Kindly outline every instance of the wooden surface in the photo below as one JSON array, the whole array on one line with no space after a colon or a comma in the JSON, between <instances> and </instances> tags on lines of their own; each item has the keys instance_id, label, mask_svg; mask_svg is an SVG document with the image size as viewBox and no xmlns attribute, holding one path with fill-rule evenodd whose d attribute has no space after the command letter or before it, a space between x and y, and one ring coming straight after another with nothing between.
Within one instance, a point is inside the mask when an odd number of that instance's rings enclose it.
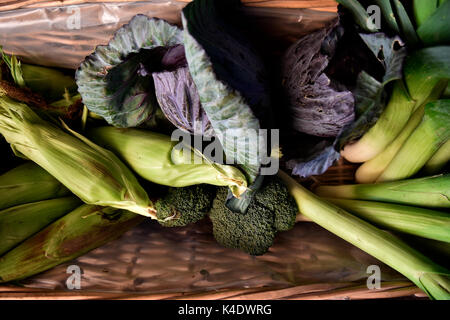
<instances>
[{"instance_id":1,"label":"wooden surface","mask_svg":"<svg viewBox=\"0 0 450 320\"><path fill-rule=\"evenodd\" d=\"M407 282L389 282L383 283L381 289L368 290L367 287L351 283L338 283L306 285L277 290L245 289L221 290L210 292L188 293L189 294L179 293L147 294L137 293L120 293L71 291L46 290L23 288L12 286L0 286L0 300L94 300L98 299L119 300L230 300L339 300L384 299L390 299L404 297L408 297L412 299L421 299L427 297L421 290Z\"/></svg>"}]
</instances>

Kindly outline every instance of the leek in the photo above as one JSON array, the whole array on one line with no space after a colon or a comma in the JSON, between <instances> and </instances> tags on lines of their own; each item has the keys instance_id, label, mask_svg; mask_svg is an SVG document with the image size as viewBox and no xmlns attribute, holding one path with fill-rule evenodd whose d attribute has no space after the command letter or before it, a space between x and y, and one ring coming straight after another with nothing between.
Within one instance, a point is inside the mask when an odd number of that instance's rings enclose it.
<instances>
[{"instance_id":1,"label":"leek","mask_svg":"<svg viewBox=\"0 0 450 320\"><path fill-rule=\"evenodd\" d=\"M381 228L392 231L396 231L426 238L450 243L450 213L449 213L417 207L372 201L367 201L344 199L326 198L326 200L375 225Z\"/></svg>"},{"instance_id":2,"label":"leek","mask_svg":"<svg viewBox=\"0 0 450 320\"><path fill-rule=\"evenodd\" d=\"M425 108L425 116L420 124L406 141L399 151L383 172L377 179L378 182L400 180L408 178L416 174L450 138L450 100L441 100L428 104Z\"/></svg>"},{"instance_id":3,"label":"leek","mask_svg":"<svg viewBox=\"0 0 450 320\"><path fill-rule=\"evenodd\" d=\"M279 176L283 179L291 194L296 201L300 212L314 222L393 268L405 276L426 293L431 299L446 300L450 299L450 271L438 265L422 254L409 246L398 238L350 214L344 210L320 198L300 185L291 177L285 173L279 171Z\"/></svg>"},{"instance_id":4,"label":"leek","mask_svg":"<svg viewBox=\"0 0 450 320\"><path fill-rule=\"evenodd\" d=\"M372 184L357 184L333 186L320 186L314 190L316 194L323 197L353 199L378 201L434 208L450 208L450 174L446 175L440 175L400 181Z\"/></svg>"},{"instance_id":5,"label":"leek","mask_svg":"<svg viewBox=\"0 0 450 320\"><path fill-rule=\"evenodd\" d=\"M374 158L379 154L399 135L406 124L406 122L416 110L431 100L438 99L446 89L448 80L450 77L450 46L439 46L422 49L414 52L406 59L404 67L404 80L406 93L403 89L400 80L395 83L392 95L388 105L375 125L359 140L355 143L345 146L341 153L346 160L357 163L365 162Z\"/></svg>"}]
</instances>

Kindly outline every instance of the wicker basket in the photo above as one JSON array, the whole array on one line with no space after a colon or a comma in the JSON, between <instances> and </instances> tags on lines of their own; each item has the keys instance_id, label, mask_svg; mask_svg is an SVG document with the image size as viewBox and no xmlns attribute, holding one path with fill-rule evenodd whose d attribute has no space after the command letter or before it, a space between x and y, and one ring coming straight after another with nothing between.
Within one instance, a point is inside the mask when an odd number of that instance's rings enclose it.
<instances>
[{"instance_id":1,"label":"wicker basket","mask_svg":"<svg viewBox=\"0 0 450 320\"><path fill-rule=\"evenodd\" d=\"M265 256L251 257L239 251L220 247L211 235L211 224L207 221L183 228L165 229L151 221L146 221L118 239L75 260L58 266L48 271L14 284L0 286L0 299L248 299L341 299L426 298L425 294L400 274L353 246L311 222L299 222L293 230L282 233L277 237L275 244ZM1 32L0 39L6 50L13 51L25 60L51 65L58 62L50 54L30 49L27 44L39 46L42 41L57 43L60 50L55 56L61 56L61 50L66 51L72 67L100 41L95 36L89 39L60 31L50 35L45 32L31 35L17 30L16 38ZM258 7L295 9L305 19L302 32L308 32L329 22L334 16L336 5L334 0L306 0L302 1L278 0L244 0L245 5ZM35 14L44 8L52 10L56 7L82 4L88 2L92 5L104 5L102 1L65 0L52 1L38 0L4 1L0 7L0 28L7 24L8 14L18 11ZM337 165L329 169L324 175L301 181L305 186L312 187L322 184L337 184L352 183L356 166L340 161ZM72 265L78 265L83 271L80 290L68 290L66 284L68 277L67 268ZM381 267L382 281L381 289L368 290L366 283L368 277L367 268L370 264ZM166 5L165 18L172 20L177 17L167 10L168 5L173 5L175 11L181 9L185 1L159 1L152 2ZM122 24L121 19L101 32L112 32ZM133 1L120 0L110 0L109 3L124 3ZM76 56L66 50L75 47ZM140 2L144 6L150 2Z\"/></svg>"}]
</instances>

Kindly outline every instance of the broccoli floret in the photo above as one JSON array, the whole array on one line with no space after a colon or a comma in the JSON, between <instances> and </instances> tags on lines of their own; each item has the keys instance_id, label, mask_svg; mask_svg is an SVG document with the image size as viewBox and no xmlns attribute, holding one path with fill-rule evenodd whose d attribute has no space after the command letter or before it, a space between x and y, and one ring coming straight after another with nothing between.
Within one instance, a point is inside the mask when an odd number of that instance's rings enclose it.
<instances>
[{"instance_id":1,"label":"broccoli floret","mask_svg":"<svg viewBox=\"0 0 450 320\"><path fill-rule=\"evenodd\" d=\"M275 176L267 176L261 189L256 192L248 208L246 213L237 213L230 210L226 207L225 203L228 193L228 189L224 187L219 189L209 216L213 225L213 233L217 242L226 247L241 249L245 252L251 255L261 255L267 252L272 245L275 237L278 231L285 231L290 229L294 226L296 217L298 210L294 199L292 198L287 189L279 178Z\"/></svg>"},{"instance_id":2,"label":"broccoli floret","mask_svg":"<svg viewBox=\"0 0 450 320\"><path fill-rule=\"evenodd\" d=\"M217 188L214 186L202 184L203 185L197 185L179 188L170 188L165 196L159 199L155 204L159 223L165 227L181 227L201 220L211 209L213 200L216 194ZM162 220L172 217L173 218L166 221Z\"/></svg>"}]
</instances>

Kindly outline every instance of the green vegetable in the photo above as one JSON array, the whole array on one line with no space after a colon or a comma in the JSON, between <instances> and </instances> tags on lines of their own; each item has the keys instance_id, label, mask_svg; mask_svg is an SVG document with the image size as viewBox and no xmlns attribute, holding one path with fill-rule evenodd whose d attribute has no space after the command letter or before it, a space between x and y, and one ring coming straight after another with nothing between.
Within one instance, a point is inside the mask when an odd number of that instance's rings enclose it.
<instances>
[{"instance_id":1,"label":"green vegetable","mask_svg":"<svg viewBox=\"0 0 450 320\"><path fill-rule=\"evenodd\" d=\"M68 95L76 97L77 87L74 77L66 75L62 72L56 69L33 65L26 64L22 64L22 71L26 86L33 92L41 94L45 99L51 103L63 99Z\"/></svg>"},{"instance_id":2,"label":"green vegetable","mask_svg":"<svg viewBox=\"0 0 450 320\"><path fill-rule=\"evenodd\" d=\"M417 30L418 35L422 41L426 46L443 45L448 45L450 42L450 21L449 17L450 11L450 1L446 1L441 4L427 20L421 24Z\"/></svg>"},{"instance_id":3,"label":"green vegetable","mask_svg":"<svg viewBox=\"0 0 450 320\"><path fill-rule=\"evenodd\" d=\"M66 188L56 179L40 167L32 162L28 162L9 171L0 176L0 210L22 204L34 202L53 198L62 197L70 194L70 191Z\"/></svg>"},{"instance_id":4,"label":"green vegetable","mask_svg":"<svg viewBox=\"0 0 450 320\"><path fill-rule=\"evenodd\" d=\"M21 205L13 207L0 211L0 256L11 249L24 240L28 238L54 221L81 205L81 201L75 197L60 198L35 202Z\"/></svg>"},{"instance_id":5,"label":"green vegetable","mask_svg":"<svg viewBox=\"0 0 450 320\"><path fill-rule=\"evenodd\" d=\"M397 21L399 25L402 32L402 36L410 47L415 47L419 45L420 41L415 29L413 23L410 18L407 11L400 0L392 0L397 14Z\"/></svg>"},{"instance_id":6,"label":"green vegetable","mask_svg":"<svg viewBox=\"0 0 450 320\"><path fill-rule=\"evenodd\" d=\"M381 11L385 20L388 25L388 27L392 30L397 34L401 34L393 9L391 5L390 0L375 0L375 2L381 9Z\"/></svg>"},{"instance_id":7,"label":"green vegetable","mask_svg":"<svg viewBox=\"0 0 450 320\"><path fill-rule=\"evenodd\" d=\"M446 242L450 242L450 215L449 213L417 207L371 201L367 201L343 199L326 198L326 200L381 228L410 234L422 237Z\"/></svg>"},{"instance_id":8,"label":"green vegetable","mask_svg":"<svg viewBox=\"0 0 450 320\"><path fill-rule=\"evenodd\" d=\"M266 253L272 245L275 237L278 231L285 231L290 229L295 225L296 217L298 211L294 201L287 191L286 187L282 183L276 176L265 176L263 186L256 192L245 213L234 212L228 209L225 203L227 196L227 190L224 188L219 188L211 210L209 216L213 225L213 233L215 238L218 243L226 247L239 249L251 255L261 255Z\"/></svg>"},{"instance_id":9,"label":"green vegetable","mask_svg":"<svg viewBox=\"0 0 450 320\"><path fill-rule=\"evenodd\" d=\"M7 56L2 50L0 45L0 53L2 56L3 60L9 68L11 75L16 85L22 88L27 87L33 92L41 95L49 102L53 102L62 99L70 93L76 96L77 86L74 78L65 74L61 71L54 68L50 68L41 66L26 64L22 64L15 55Z\"/></svg>"},{"instance_id":10,"label":"green vegetable","mask_svg":"<svg viewBox=\"0 0 450 320\"><path fill-rule=\"evenodd\" d=\"M163 197L155 202L155 207L157 211L157 215L160 224L166 227L181 227L198 221L204 218L205 216L211 209L213 200L216 194L216 188L213 186L203 184L180 188L170 188L167 194Z\"/></svg>"},{"instance_id":11,"label":"green vegetable","mask_svg":"<svg viewBox=\"0 0 450 320\"><path fill-rule=\"evenodd\" d=\"M419 0L414 0L413 6L415 21L418 27L420 27L423 23L429 19L429 18L435 11L438 7L438 0L425 0L427 1Z\"/></svg>"},{"instance_id":12,"label":"green vegetable","mask_svg":"<svg viewBox=\"0 0 450 320\"><path fill-rule=\"evenodd\" d=\"M375 32L378 30L375 25L371 24L370 18L365 8L356 0L336 0L336 2L342 5L351 12L355 21L364 31L369 32Z\"/></svg>"},{"instance_id":13,"label":"green vegetable","mask_svg":"<svg viewBox=\"0 0 450 320\"><path fill-rule=\"evenodd\" d=\"M267 154L265 139L259 132L259 128L268 128L267 124L270 119L271 101L269 96L270 88L267 73L261 57L256 54L256 49L251 46L252 39L246 39L245 32L236 25L236 20L241 19L239 8L240 4L239 0L224 1L220 0L194 0L182 9L183 37L186 60L193 80L197 88L201 104L207 115L217 137L222 145L227 158L240 166L246 175L249 185L253 184L260 173L262 157Z\"/></svg>"},{"instance_id":14,"label":"green vegetable","mask_svg":"<svg viewBox=\"0 0 450 320\"><path fill-rule=\"evenodd\" d=\"M169 48L182 44L182 33L180 29L161 19L151 18L138 13L128 24L121 27L107 45L101 45L96 47L95 51L84 60L76 72L76 82L84 103L88 109L104 118L109 124L119 127L136 127L142 125L152 126L154 121L154 116L159 107L156 98L152 76L152 72L164 69L161 65L164 56Z\"/></svg>"},{"instance_id":15,"label":"green vegetable","mask_svg":"<svg viewBox=\"0 0 450 320\"><path fill-rule=\"evenodd\" d=\"M374 126L369 129L356 143L347 145L341 153L343 157L352 162L363 162L371 159L375 157L386 148L393 139L399 134L406 124L410 117L415 105L415 101L411 99L405 89L401 80L395 82L392 94L388 104L386 108L377 121Z\"/></svg>"},{"instance_id":16,"label":"green vegetable","mask_svg":"<svg viewBox=\"0 0 450 320\"><path fill-rule=\"evenodd\" d=\"M415 110L415 111L409 119L405 126L397 137L380 153L377 156L361 165L356 171L355 178L358 183L374 183L377 179L388 166L406 141L422 121L424 115L425 107L428 100L433 100L439 96L446 81L437 84L437 85L424 104Z\"/></svg>"},{"instance_id":17,"label":"green vegetable","mask_svg":"<svg viewBox=\"0 0 450 320\"><path fill-rule=\"evenodd\" d=\"M173 149L180 142L171 140L169 136L144 130L129 128L125 129L110 127L97 127L89 131L88 135L93 141L117 154L124 162L140 176L149 181L159 184L174 187L183 187L198 184L210 184L218 186L229 186L237 198L246 190L246 180L244 175L238 168L228 165L221 165L203 159L202 155L187 146L188 154L184 154L183 149Z\"/></svg>"},{"instance_id":18,"label":"green vegetable","mask_svg":"<svg viewBox=\"0 0 450 320\"><path fill-rule=\"evenodd\" d=\"M67 133L54 125L43 120L26 105L12 100L6 97L0 97L0 132L11 145L16 155L29 159L35 162L53 176L71 191L86 203L126 209L146 216L155 217L154 208L147 194L131 171L111 152L96 145L90 141L66 127L72 134Z\"/></svg>"},{"instance_id":19,"label":"green vegetable","mask_svg":"<svg viewBox=\"0 0 450 320\"><path fill-rule=\"evenodd\" d=\"M336 235L352 244L398 271L408 278L431 298L440 300L450 299L450 271L438 265L422 254L409 246L398 238L350 214L344 210L320 198L304 188L288 175L279 171L279 175L285 183L297 203L300 213Z\"/></svg>"},{"instance_id":20,"label":"green vegetable","mask_svg":"<svg viewBox=\"0 0 450 320\"><path fill-rule=\"evenodd\" d=\"M17 58L15 55L9 56L4 53L2 48L0 45L0 53L2 56L3 62L6 64L10 71L11 76L15 84L20 87L25 87L25 82L23 78L23 73L21 67L21 63Z\"/></svg>"},{"instance_id":21,"label":"green vegetable","mask_svg":"<svg viewBox=\"0 0 450 320\"><path fill-rule=\"evenodd\" d=\"M439 100L439 101L427 104L425 108L425 114L423 120L407 140L383 172L377 179L377 182L400 180L408 178L416 174L433 156L450 138L450 100Z\"/></svg>"},{"instance_id":22,"label":"green vegetable","mask_svg":"<svg viewBox=\"0 0 450 320\"><path fill-rule=\"evenodd\" d=\"M85 204L77 208L51 224L4 255L0 259L0 283L23 279L47 270L65 262L70 261L118 237L145 219L142 215L138 215L125 210L121 210L90 205Z\"/></svg>"},{"instance_id":23,"label":"green vegetable","mask_svg":"<svg viewBox=\"0 0 450 320\"><path fill-rule=\"evenodd\" d=\"M450 159L450 140L449 140L441 147L425 165L423 168L424 173L428 175L431 175L440 173L443 168L449 163Z\"/></svg>"},{"instance_id":24,"label":"green vegetable","mask_svg":"<svg viewBox=\"0 0 450 320\"><path fill-rule=\"evenodd\" d=\"M388 107L384 111L379 120L362 138L355 143L346 145L342 152L342 156L349 161L358 163L368 161L374 158L384 150L401 132L405 126L407 121L415 111L428 101L438 98L446 88L448 79L450 79L450 46L440 46L422 49L414 52L407 57L404 66L404 80L406 87L405 89L400 81L395 83Z\"/></svg>"},{"instance_id":25,"label":"green vegetable","mask_svg":"<svg viewBox=\"0 0 450 320\"><path fill-rule=\"evenodd\" d=\"M399 181L373 184L361 184L330 186L319 186L314 192L321 197L369 200L396 203L414 206L420 206L434 208L450 208L450 175L439 175L435 176Z\"/></svg>"}]
</instances>

